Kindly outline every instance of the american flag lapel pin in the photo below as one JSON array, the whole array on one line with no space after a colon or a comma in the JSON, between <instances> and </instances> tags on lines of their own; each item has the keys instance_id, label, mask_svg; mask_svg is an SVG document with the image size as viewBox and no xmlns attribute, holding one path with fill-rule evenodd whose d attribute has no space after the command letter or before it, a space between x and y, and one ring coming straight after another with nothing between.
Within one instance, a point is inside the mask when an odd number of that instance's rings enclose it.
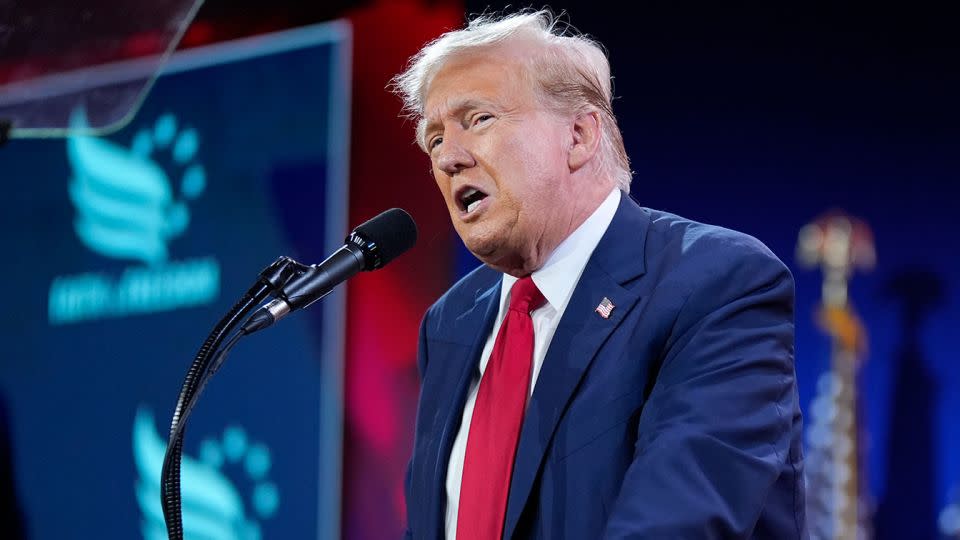
<instances>
[{"instance_id":1,"label":"american flag lapel pin","mask_svg":"<svg viewBox=\"0 0 960 540\"><path fill-rule=\"evenodd\" d=\"M609 298L604 297L596 308L595 310L599 315L605 319L609 318L613 309L615 308L615 305L611 302Z\"/></svg>"}]
</instances>

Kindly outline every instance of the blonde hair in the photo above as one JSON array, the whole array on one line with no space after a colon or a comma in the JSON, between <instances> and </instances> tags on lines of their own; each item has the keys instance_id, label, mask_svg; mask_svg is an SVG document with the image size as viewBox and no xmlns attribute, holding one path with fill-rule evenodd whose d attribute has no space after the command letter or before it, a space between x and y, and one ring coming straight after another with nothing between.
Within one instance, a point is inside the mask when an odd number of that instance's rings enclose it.
<instances>
[{"instance_id":1,"label":"blonde hair","mask_svg":"<svg viewBox=\"0 0 960 540\"><path fill-rule=\"evenodd\" d=\"M417 122L417 142L423 148L424 118L424 94L434 76L446 62L456 55L496 45L515 38L525 38L540 45L545 53L537 57L532 76L546 106L557 112L580 114L595 111L599 114L602 128L600 147L601 170L614 180L622 191L629 193L632 174L620 131L612 110L612 89L609 62L601 44L576 32L568 24L561 27L559 19L550 10L526 11L506 16L482 15L470 20L466 28L446 33L427 45L411 58L407 68L393 79L392 88L404 100L404 112Z\"/></svg>"}]
</instances>

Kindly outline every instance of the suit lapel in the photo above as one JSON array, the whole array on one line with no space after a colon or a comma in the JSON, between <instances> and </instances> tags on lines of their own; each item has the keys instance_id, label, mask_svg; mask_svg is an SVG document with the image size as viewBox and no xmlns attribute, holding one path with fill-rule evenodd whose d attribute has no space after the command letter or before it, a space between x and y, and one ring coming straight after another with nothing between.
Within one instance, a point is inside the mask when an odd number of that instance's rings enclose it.
<instances>
[{"instance_id":1,"label":"suit lapel","mask_svg":"<svg viewBox=\"0 0 960 540\"><path fill-rule=\"evenodd\" d=\"M599 350L640 298L639 293L623 286L644 272L644 247L649 218L630 198L624 195L612 222L589 260L569 302L551 342L526 413L518 445L507 508L503 538L511 538L541 466L544 456L559 422L580 381ZM609 318L604 318L594 310L606 296L614 306Z\"/></svg>"},{"instance_id":2,"label":"suit lapel","mask_svg":"<svg viewBox=\"0 0 960 540\"><path fill-rule=\"evenodd\" d=\"M445 489L447 469L452 446L459 429L470 383L477 368L482 348L492 328L499 306L501 279L497 279L492 286L477 291L474 306L455 319L453 330L448 335L465 338L464 348L453 349L466 353L448 358L442 358L438 361L460 364L460 368L452 370L451 374L456 375L457 379L442 386L454 389L440 409L448 411L443 427L436 455L434 474L434 496L437 503L430 506L438 512L433 520L439 528L439 538L443 538L446 496Z\"/></svg>"}]
</instances>

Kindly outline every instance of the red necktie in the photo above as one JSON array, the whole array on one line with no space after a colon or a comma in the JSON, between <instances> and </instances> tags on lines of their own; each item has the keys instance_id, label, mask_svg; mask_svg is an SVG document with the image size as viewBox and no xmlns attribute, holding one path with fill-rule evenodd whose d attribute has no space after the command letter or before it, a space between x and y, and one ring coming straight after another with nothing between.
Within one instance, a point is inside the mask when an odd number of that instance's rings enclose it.
<instances>
[{"instance_id":1,"label":"red necktie","mask_svg":"<svg viewBox=\"0 0 960 540\"><path fill-rule=\"evenodd\" d=\"M517 281L511 289L509 307L501 326L481 381L470 426L463 470L458 511L457 540L492 540L501 538L515 454L523 419L530 380L534 346L534 330L530 313L542 305L546 300L528 275Z\"/></svg>"}]
</instances>

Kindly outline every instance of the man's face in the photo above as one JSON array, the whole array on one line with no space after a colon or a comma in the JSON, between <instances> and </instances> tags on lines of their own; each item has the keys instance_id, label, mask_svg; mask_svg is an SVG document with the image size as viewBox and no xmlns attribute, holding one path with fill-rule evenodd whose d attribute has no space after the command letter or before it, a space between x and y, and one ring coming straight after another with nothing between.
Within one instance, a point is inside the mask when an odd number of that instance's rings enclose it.
<instances>
[{"instance_id":1,"label":"man's face","mask_svg":"<svg viewBox=\"0 0 960 540\"><path fill-rule=\"evenodd\" d=\"M467 54L450 60L436 75L427 89L425 104L426 131L423 142L430 156L433 174L446 203L454 226L470 251L486 263L500 270L521 275L536 269L569 231L570 208L576 198L566 157L573 138L569 122L540 105L529 78L523 75L524 60L503 50L501 54Z\"/></svg>"}]
</instances>

